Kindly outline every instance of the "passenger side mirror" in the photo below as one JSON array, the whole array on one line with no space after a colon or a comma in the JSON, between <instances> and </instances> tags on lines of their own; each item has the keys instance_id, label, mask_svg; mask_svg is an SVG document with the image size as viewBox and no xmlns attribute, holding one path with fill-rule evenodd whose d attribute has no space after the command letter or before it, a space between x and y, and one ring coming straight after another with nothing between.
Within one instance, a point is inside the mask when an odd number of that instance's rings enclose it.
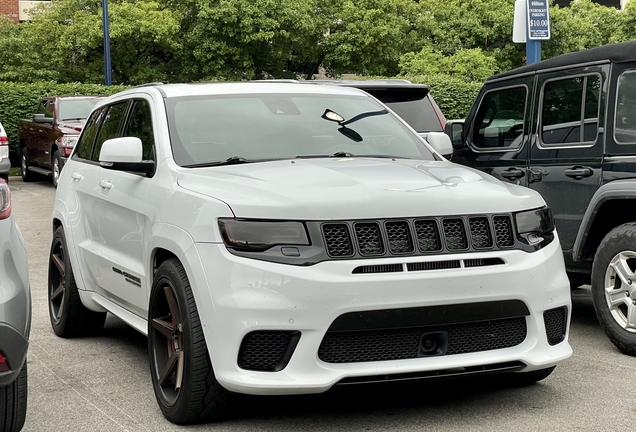
<instances>
[{"instance_id":1,"label":"passenger side mirror","mask_svg":"<svg viewBox=\"0 0 636 432\"><path fill-rule=\"evenodd\" d=\"M106 140L102 145L99 157L100 166L106 169L138 173L150 176L154 173L155 165L154 161L143 160L143 146L141 140L135 137L122 137Z\"/></svg>"},{"instance_id":2,"label":"passenger side mirror","mask_svg":"<svg viewBox=\"0 0 636 432\"><path fill-rule=\"evenodd\" d=\"M445 126L445 133L450 139L452 143L452 148L459 149L465 147L465 125L464 120L453 120L447 122Z\"/></svg>"},{"instance_id":3,"label":"passenger side mirror","mask_svg":"<svg viewBox=\"0 0 636 432\"><path fill-rule=\"evenodd\" d=\"M45 114L38 113L40 114L34 114L33 117L33 122L38 123L53 123L53 118L51 117L46 117Z\"/></svg>"},{"instance_id":4,"label":"passenger side mirror","mask_svg":"<svg viewBox=\"0 0 636 432\"><path fill-rule=\"evenodd\" d=\"M449 159L452 155L453 151L453 147L450 138L445 134L441 132L429 132L426 139L431 146L440 154L445 157Z\"/></svg>"}]
</instances>

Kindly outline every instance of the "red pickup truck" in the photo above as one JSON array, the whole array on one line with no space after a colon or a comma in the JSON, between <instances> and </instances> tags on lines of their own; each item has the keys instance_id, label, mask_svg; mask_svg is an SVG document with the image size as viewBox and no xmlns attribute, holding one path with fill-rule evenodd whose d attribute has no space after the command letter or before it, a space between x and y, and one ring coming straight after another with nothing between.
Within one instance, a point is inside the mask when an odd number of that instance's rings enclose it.
<instances>
[{"instance_id":1,"label":"red pickup truck","mask_svg":"<svg viewBox=\"0 0 636 432\"><path fill-rule=\"evenodd\" d=\"M56 187L65 160L69 156L77 140L86 120L94 105L102 98L89 96L79 96L59 97L43 97L32 118L20 120L19 128L21 167L21 174L24 181L34 181L40 176L49 176Z\"/></svg>"}]
</instances>

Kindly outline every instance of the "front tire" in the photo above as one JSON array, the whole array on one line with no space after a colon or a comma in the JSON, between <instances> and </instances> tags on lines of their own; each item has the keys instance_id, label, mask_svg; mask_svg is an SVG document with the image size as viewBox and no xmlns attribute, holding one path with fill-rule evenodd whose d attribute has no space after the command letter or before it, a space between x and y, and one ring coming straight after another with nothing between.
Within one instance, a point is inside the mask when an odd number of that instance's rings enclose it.
<instances>
[{"instance_id":1,"label":"front tire","mask_svg":"<svg viewBox=\"0 0 636 432\"><path fill-rule=\"evenodd\" d=\"M59 181L60 173L61 175L62 163L61 158L58 150L56 150L53 155L52 158L52 181L53 185L57 188Z\"/></svg>"},{"instance_id":2,"label":"front tire","mask_svg":"<svg viewBox=\"0 0 636 432\"><path fill-rule=\"evenodd\" d=\"M198 312L189 282L182 264L177 259L170 259L161 264L154 277L150 301L149 314L148 341L151 376L156 398L162 412L169 421L178 424L184 424L217 420L225 414L229 406L230 392L222 387L216 379L208 353Z\"/></svg>"},{"instance_id":3,"label":"front tire","mask_svg":"<svg viewBox=\"0 0 636 432\"><path fill-rule=\"evenodd\" d=\"M53 237L50 253L48 279L48 299L50 322L56 335L62 337L71 337L91 335L98 333L103 327L106 316L106 312L95 312L88 309L82 304L75 281L65 238L63 227L57 227Z\"/></svg>"},{"instance_id":4,"label":"front tire","mask_svg":"<svg viewBox=\"0 0 636 432\"><path fill-rule=\"evenodd\" d=\"M25 421L27 406L27 366L26 360L17 378L10 384L0 388L0 431L5 432L17 432L23 429Z\"/></svg>"},{"instance_id":5,"label":"front tire","mask_svg":"<svg viewBox=\"0 0 636 432\"><path fill-rule=\"evenodd\" d=\"M636 223L628 223L616 227L605 236L596 252L592 270L592 298L598 320L611 342L622 352L636 357Z\"/></svg>"}]
</instances>

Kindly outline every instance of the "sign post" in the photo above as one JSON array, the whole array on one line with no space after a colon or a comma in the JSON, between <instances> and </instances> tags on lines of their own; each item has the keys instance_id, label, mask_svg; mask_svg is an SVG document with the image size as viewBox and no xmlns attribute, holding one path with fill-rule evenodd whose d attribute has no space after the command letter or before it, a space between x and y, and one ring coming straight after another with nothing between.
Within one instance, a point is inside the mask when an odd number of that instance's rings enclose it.
<instances>
[{"instance_id":1,"label":"sign post","mask_svg":"<svg viewBox=\"0 0 636 432\"><path fill-rule=\"evenodd\" d=\"M526 53L526 64L531 64L541 61L541 40L550 40L550 25L548 0L526 0L527 8L527 30Z\"/></svg>"},{"instance_id":2,"label":"sign post","mask_svg":"<svg viewBox=\"0 0 636 432\"><path fill-rule=\"evenodd\" d=\"M102 0L103 14L103 30L104 52L104 61L105 83L106 86L110 86L112 81L111 76L111 59L110 48L109 27L108 4L108 0Z\"/></svg>"}]
</instances>

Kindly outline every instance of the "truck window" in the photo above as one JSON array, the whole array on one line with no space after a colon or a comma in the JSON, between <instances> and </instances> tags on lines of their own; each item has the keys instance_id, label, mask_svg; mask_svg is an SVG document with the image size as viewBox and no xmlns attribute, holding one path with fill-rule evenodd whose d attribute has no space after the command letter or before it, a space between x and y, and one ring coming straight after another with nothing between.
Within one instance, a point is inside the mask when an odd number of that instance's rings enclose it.
<instances>
[{"instance_id":1,"label":"truck window","mask_svg":"<svg viewBox=\"0 0 636 432\"><path fill-rule=\"evenodd\" d=\"M615 112L615 119L614 138L616 143L621 144L636 144L636 70L630 70L622 73L618 79L618 83Z\"/></svg>"},{"instance_id":2,"label":"truck window","mask_svg":"<svg viewBox=\"0 0 636 432\"><path fill-rule=\"evenodd\" d=\"M476 114L472 134L472 144L478 148L492 150L508 150L517 148L521 145L524 125L527 90L526 86L517 86L490 91L484 95Z\"/></svg>"},{"instance_id":3,"label":"truck window","mask_svg":"<svg viewBox=\"0 0 636 432\"><path fill-rule=\"evenodd\" d=\"M101 149L102 146L105 141L112 138L116 138L121 136L121 128L122 122L125 116L128 105L127 100L126 102L115 104L109 107L105 115L95 142L95 148L92 155L92 160L98 163Z\"/></svg>"},{"instance_id":4,"label":"truck window","mask_svg":"<svg viewBox=\"0 0 636 432\"><path fill-rule=\"evenodd\" d=\"M549 81L543 86L541 109L541 138L542 144L547 146L556 145L578 145L595 141L598 135L599 99L601 80L599 75L590 75Z\"/></svg>"}]
</instances>

